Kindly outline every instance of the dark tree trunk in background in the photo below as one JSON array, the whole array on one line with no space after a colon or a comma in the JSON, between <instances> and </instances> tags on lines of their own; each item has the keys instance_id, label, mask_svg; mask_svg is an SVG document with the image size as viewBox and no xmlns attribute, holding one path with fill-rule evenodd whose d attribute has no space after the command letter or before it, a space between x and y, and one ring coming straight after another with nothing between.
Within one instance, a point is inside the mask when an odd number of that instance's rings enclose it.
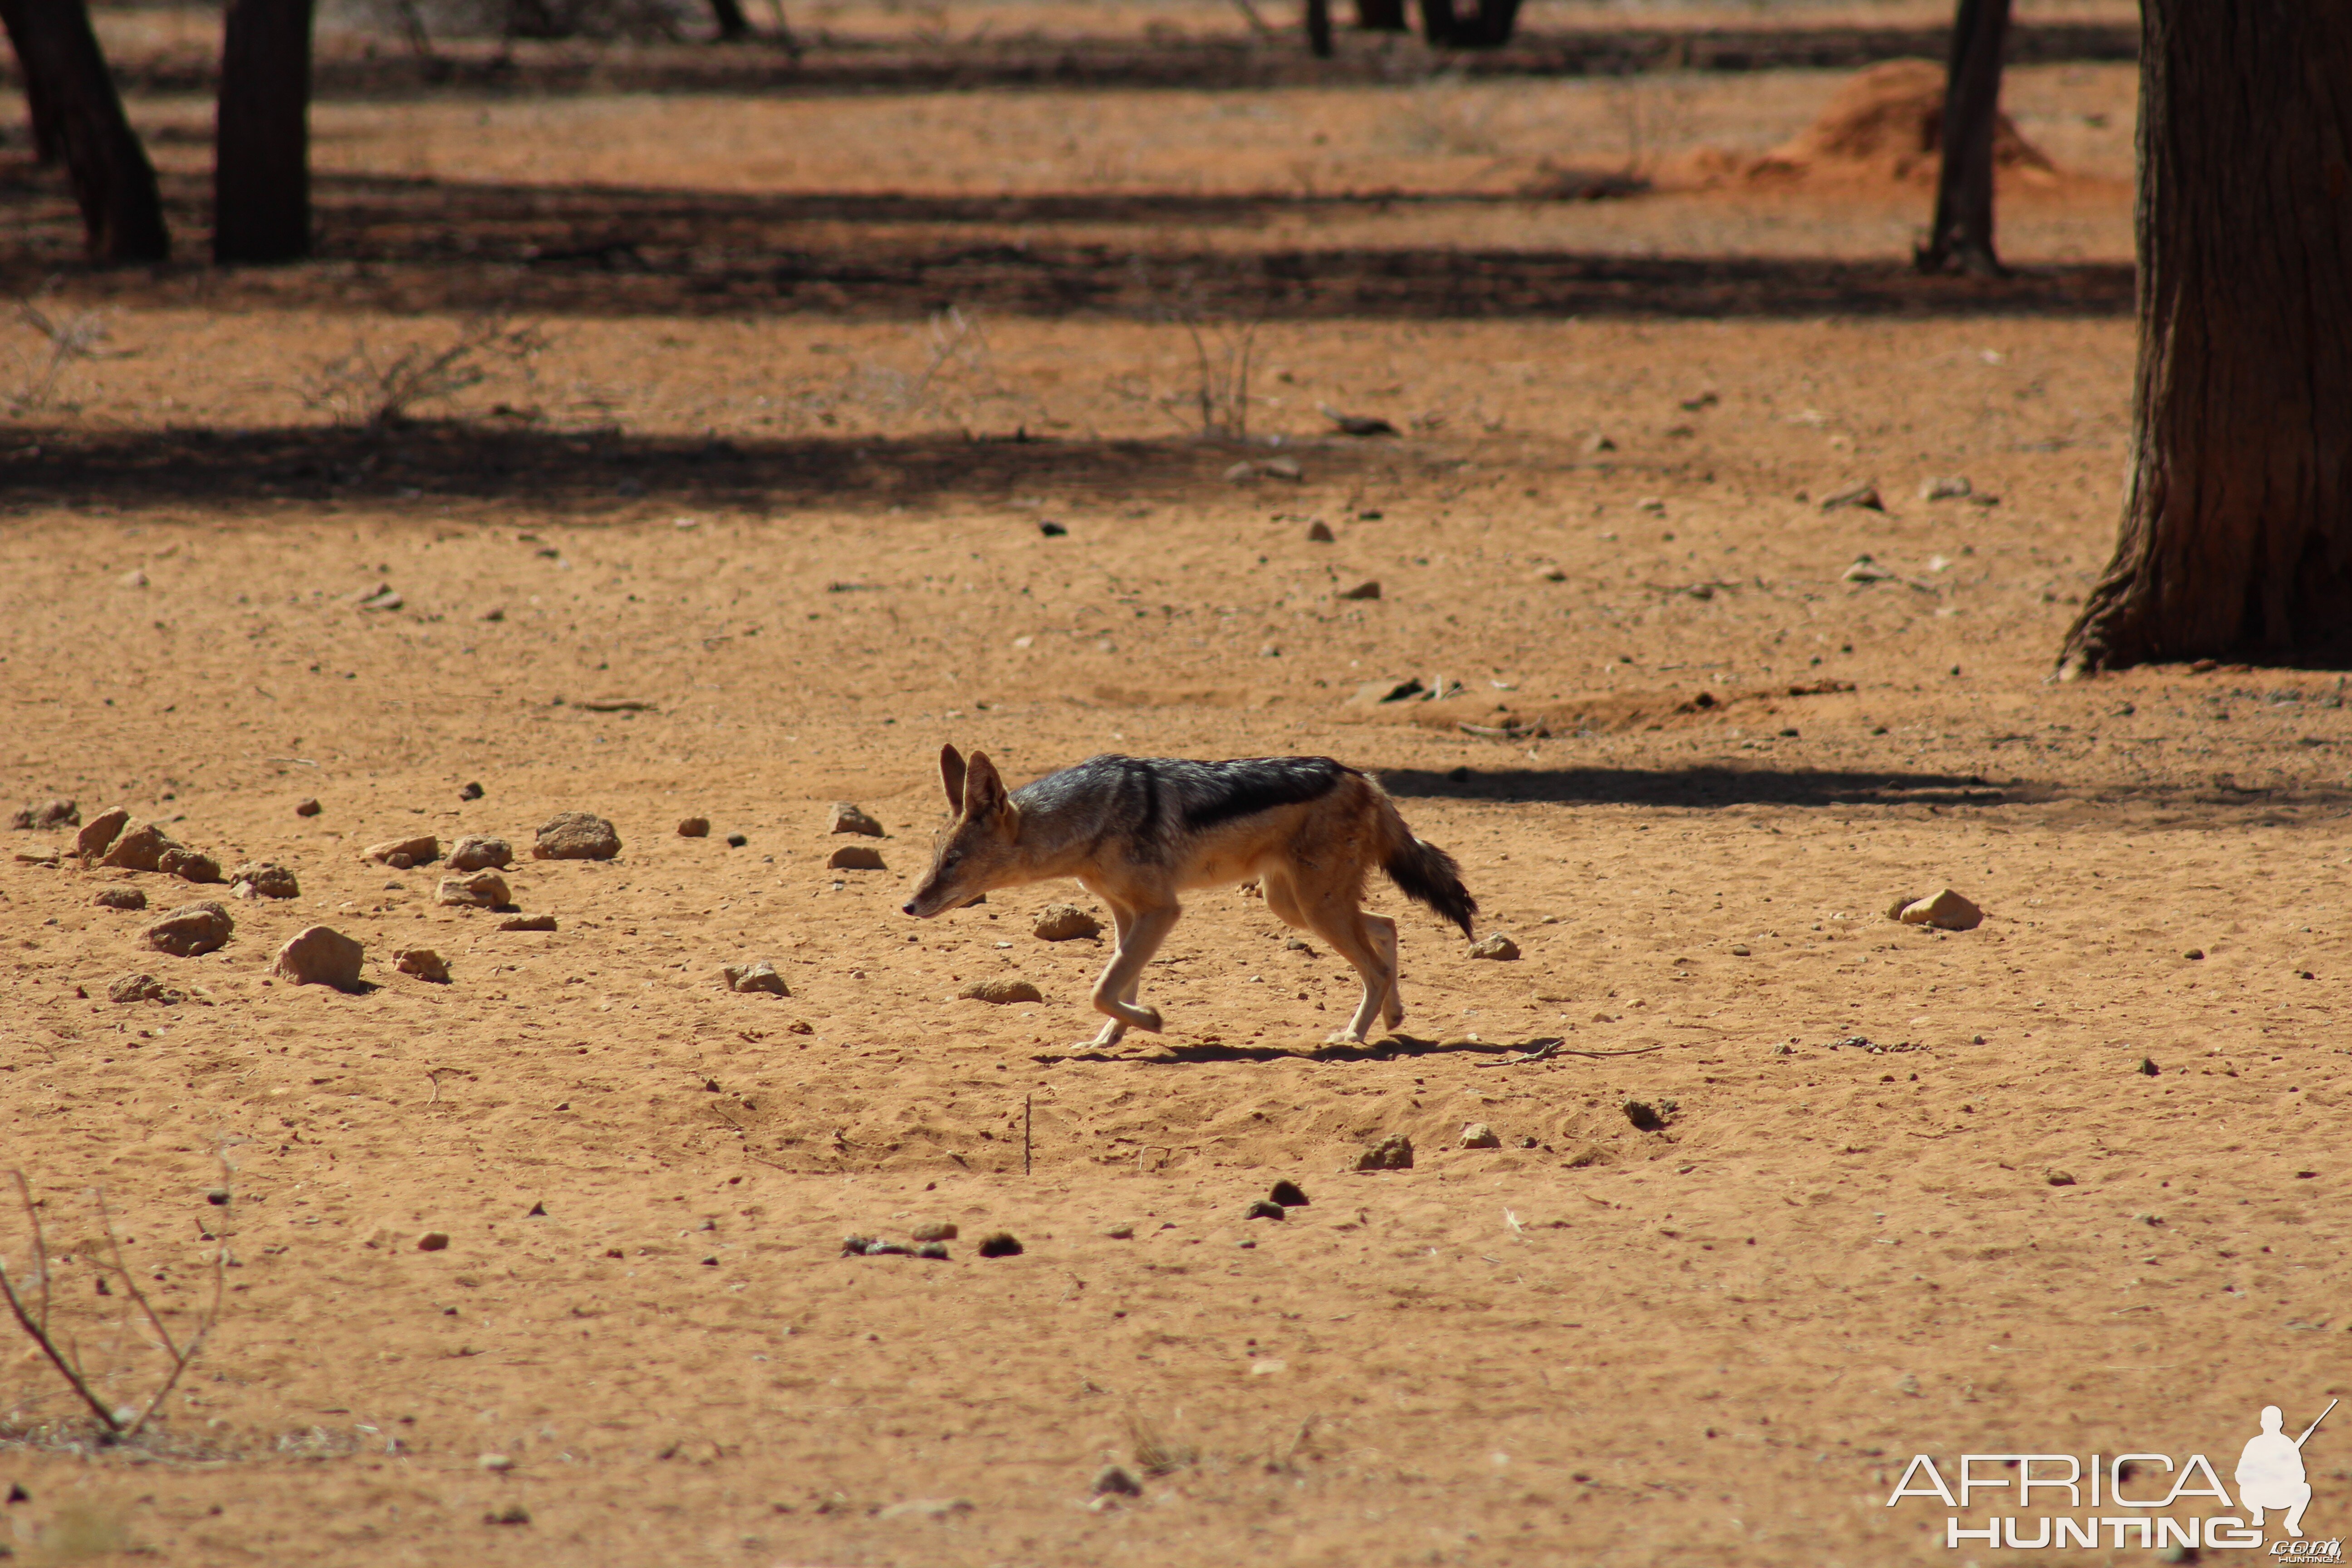
<instances>
[{"instance_id":1,"label":"dark tree trunk in background","mask_svg":"<svg viewBox=\"0 0 2352 1568\"><path fill-rule=\"evenodd\" d=\"M27 58L26 47L17 37L17 4L0 4L0 24L5 24L12 49L19 62L19 71L37 163L47 165L57 163L63 155L62 139L53 111L43 94L42 84L25 63Z\"/></svg>"},{"instance_id":2,"label":"dark tree trunk in background","mask_svg":"<svg viewBox=\"0 0 2352 1568\"><path fill-rule=\"evenodd\" d=\"M1408 30L1406 0L1356 0L1356 25L1359 30L1369 31L1397 32Z\"/></svg>"},{"instance_id":3,"label":"dark tree trunk in background","mask_svg":"<svg viewBox=\"0 0 2352 1568\"><path fill-rule=\"evenodd\" d=\"M64 160L85 225L89 255L101 264L168 259L169 244L152 167L128 121L81 0L0 0L0 9L34 108L37 142L44 123Z\"/></svg>"},{"instance_id":4,"label":"dark tree trunk in background","mask_svg":"<svg viewBox=\"0 0 2352 1568\"><path fill-rule=\"evenodd\" d=\"M230 0L226 11L216 121L214 259L220 263L289 261L309 255L311 241L307 151L307 114L310 83L312 0Z\"/></svg>"},{"instance_id":5,"label":"dark tree trunk in background","mask_svg":"<svg viewBox=\"0 0 2352 1568\"><path fill-rule=\"evenodd\" d=\"M2338 665L2352 656L2352 6L2293 0L2145 0L2137 153L2138 355L2124 513L2116 553L2063 644L2059 671L2068 679L2105 668L2208 657Z\"/></svg>"},{"instance_id":6,"label":"dark tree trunk in background","mask_svg":"<svg viewBox=\"0 0 2352 1568\"><path fill-rule=\"evenodd\" d=\"M738 42L749 37L751 29L740 0L710 0L711 8L718 26L718 42Z\"/></svg>"},{"instance_id":7,"label":"dark tree trunk in background","mask_svg":"<svg viewBox=\"0 0 2352 1568\"><path fill-rule=\"evenodd\" d=\"M1311 52L1318 58L1330 58L1333 52L1332 27L1328 0L1306 0L1306 26Z\"/></svg>"},{"instance_id":8,"label":"dark tree trunk in background","mask_svg":"<svg viewBox=\"0 0 2352 1568\"><path fill-rule=\"evenodd\" d=\"M1914 257L1919 270L1935 273L1955 266L1968 272L1995 276L2001 270L1994 248L1994 151L2005 41L2011 0L1959 0L1954 28L1940 139L1941 163L1934 219L1927 240Z\"/></svg>"},{"instance_id":9,"label":"dark tree trunk in background","mask_svg":"<svg viewBox=\"0 0 2352 1568\"><path fill-rule=\"evenodd\" d=\"M1475 9L1466 16L1458 14L1453 0L1422 0L1424 37L1431 46L1463 48L1499 47L1510 41L1521 0L1479 0Z\"/></svg>"}]
</instances>

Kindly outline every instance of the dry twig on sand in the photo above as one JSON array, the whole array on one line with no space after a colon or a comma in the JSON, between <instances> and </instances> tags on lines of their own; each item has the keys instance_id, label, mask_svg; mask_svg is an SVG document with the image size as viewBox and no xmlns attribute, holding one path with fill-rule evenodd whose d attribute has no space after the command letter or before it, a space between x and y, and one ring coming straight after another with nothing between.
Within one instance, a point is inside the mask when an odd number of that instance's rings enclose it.
<instances>
[{"instance_id":1,"label":"dry twig on sand","mask_svg":"<svg viewBox=\"0 0 2352 1568\"><path fill-rule=\"evenodd\" d=\"M37 1206L21 1170L12 1173L32 1237L35 1260L29 1280L22 1289L0 1259L0 1290L17 1322L110 1435L118 1442L137 1436L200 1353L224 1307L228 1255L228 1226L220 1223L206 1237L218 1242L212 1258L213 1299L184 1342L175 1339L128 1267L101 1191L91 1194L100 1217L107 1255L91 1260L118 1281L127 1298L143 1317L171 1365L161 1384L142 1405L110 1406L93 1390L91 1375L83 1364L77 1346L51 1326L50 1263ZM223 1158L225 1176L230 1169Z\"/></svg>"}]
</instances>

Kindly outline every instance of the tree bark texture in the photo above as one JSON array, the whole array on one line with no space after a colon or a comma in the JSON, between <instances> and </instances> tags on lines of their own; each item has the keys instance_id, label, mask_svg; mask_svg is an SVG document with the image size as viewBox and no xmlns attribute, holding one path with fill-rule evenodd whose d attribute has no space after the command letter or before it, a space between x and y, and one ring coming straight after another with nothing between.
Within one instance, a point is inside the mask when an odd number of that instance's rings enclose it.
<instances>
[{"instance_id":1,"label":"tree bark texture","mask_svg":"<svg viewBox=\"0 0 2352 1568\"><path fill-rule=\"evenodd\" d=\"M170 247L152 166L129 122L81 0L0 0L0 16L17 56L34 115L37 144L46 133L61 154L84 222L89 256L102 264L167 260Z\"/></svg>"},{"instance_id":2,"label":"tree bark texture","mask_svg":"<svg viewBox=\"0 0 2352 1568\"><path fill-rule=\"evenodd\" d=\"M273 263L297 259L309 255L311 242L306 133L311 65L312 0L229 0L226 17L215 137L214 258L217 263Z\"/></svg>"},{"instance_id":3,"label":"tree bark texture","mask_svg":"<svg viewBox=\"0 0 2352 1568\"><path fill-rule=\"evenodd\" d=\"M1356 0L1356 26L1360 31L1400 32L1408 30L1406 0Z\"/></svg>"},{"instance_id":4,"label":"tree bark texture","mask_svg":"<svg viewBox=\"0 0 2352 1568\"><path fill-rule=\"evenodd\" d=\"M1940 141L1941 160L1935 212L1928 238L1914 258L1921 271L1939 271L1955 265L1968 272L1993 275L2000 271L1994 247L1994 151L2004 52L2011 0L1959 0L1953 33Z\"/></svg>"},{"instance_id":5,"label":"tree bark texture","mask_svg":"<svg viewBox=\"0 0 2352 1568\"><path fill-rule=\"evenodd\" d=\"M1474 7L1465 16L1457 8L1454 0L1422 0L1424 40L1433 47L1465 48L1499 47L1509 42L1521 0L1476 0Z\"/></svg>"},{"instance_id":6,"label":"tree bark texture","mask_svg":"<svg viewBox=\"0 0 2352 1568\"><path fill-rule=\"evenodd\" d=\"M2065 640L2059 660L2064 677L2129 664L2207 658L2337 665L2352 658L2352 6L2287 0L2146 0L2138 143L2138 356L2124 510L2116 552Z\"/></svg>"}]
</instances>

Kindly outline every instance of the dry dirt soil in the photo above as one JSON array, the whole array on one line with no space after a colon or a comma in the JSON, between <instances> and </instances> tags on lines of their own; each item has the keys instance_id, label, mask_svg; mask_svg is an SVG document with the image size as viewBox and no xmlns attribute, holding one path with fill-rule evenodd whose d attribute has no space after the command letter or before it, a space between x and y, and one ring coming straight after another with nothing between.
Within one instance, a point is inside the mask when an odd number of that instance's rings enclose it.
<instances>
[{"instance_id":1,"label":"dry dirt soil","mask_svg":"<svg viewBox=\"0 0 2352 1568\"><path fill-rule=\"evenodd\" d=\"M0 1352L0 1542L22 1562L372 1564L1880 1563L1949 1562L1941 1507L1886 1498L1913 1453L2233 1453L2267 1402L2299 1429L2347 1381L2343 1121L2352 725L2333 672L2171 668L2049 685L2056 643L2112 540L2133 347L2126 316L1930 295L1871 313L1765 305L1711 316L1273 316L1255 326L1103 311L915 310L592 309L491 264L411 258L238 276L65 277L42 309L105 330L104 356L58 360L26 331L0 450L0 776L9 799L123 807L220 861L291 868L299 898L236 900L218 952L174 959L142 942L155 915L224 889L76 862L71 828L0 836L0 1144L40 1215L55 1317L107 1404L136 1404L164 1373L129 1285L184 1340L226 1283L202 1354L136 1440L107 1447L28 1339ZM1328 753L1375 772L1522 953L1496 963L1380 884L1403 931L1405 1024L1360 1048L1321 1046L1356 983L1235 889L1201 894L1145 983L1167 1031L1087 1051L1100 942L1034 937L1043 885L921 925L897 912L940 823L943 741L1031 778L1088 755ZM514 289L518 310L405 424L366 422L468 319L383 309L384 277ZM476 833L512 841L511 900L551 931L435 902L442 868L363 862L376 841ZM273 980L278 946L317 923L366 944L359 993ZM2095 260L2127 260L2127 195L2110 171L2052 207ZM1700 256L1713 209L1734 238L1813 196L1663 196ZM572 809L609 817L624 847L609 863L530 860L533 829ZM544 165L650 156L567 102L547 111ZM2315 1533L2342 1532L2352 1431L2309 1444ZM831 871L830 805L877 815L884 870ZM1894 924L1888 905L1950 886L1986 911L1966 932ZM844 1235L904 1238L953 1224L948 1260L840 1255ZM1864 194L1820 255L1915 210L1910 189ZM1444 250L1450 216L1386 213L1384 243ZM730 993L719 966L765 959L791 995ZM0 1247L20 1285L43 1269L12 1203ZM1229 424L1247 347L1246 441L1198 439L1202 411ZM1032 981L1035 1005L952 999L993 976ZM1313 1199L1278 1221L1244 1216L1282 1178ZM1358 1174L1361 1151L1409 1136L1412 1168ZM1336 436L1322 407L1393 421L1393 437ZM1412 678L1453 696L1380 704L1359 690ZM394 969L417 946L448 961L446 985ZM179 999L109 1001L138 972ZM1873 479L1884 510L1822 502ZM2112 74L2074 84L2109 116ZM1141 1493L1093 1497L1114 1463Z\"/></svg>"}]
</instances>

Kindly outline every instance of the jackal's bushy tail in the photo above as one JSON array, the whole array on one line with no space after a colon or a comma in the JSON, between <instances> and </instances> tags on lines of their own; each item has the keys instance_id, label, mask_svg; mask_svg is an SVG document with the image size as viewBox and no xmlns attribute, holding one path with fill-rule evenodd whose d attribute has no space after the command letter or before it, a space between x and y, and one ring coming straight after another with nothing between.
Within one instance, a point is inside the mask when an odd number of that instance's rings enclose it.
<instances>
[{"instance_id":1,"label":"jackal's bushy tail","mask_svg":"<svg viewBox=\"0 0 2352 1568\"><path fill-rule=\"evenodd\" d=\"M1412 835L1399 816L1392 847L1383 863L1383 869L1407 897L1426 906L1464 931L1465 937L1474 935L1473 920L1479 906L1461 880L1459 865L1449 853Z\"/></svg>"}]
</instances>

